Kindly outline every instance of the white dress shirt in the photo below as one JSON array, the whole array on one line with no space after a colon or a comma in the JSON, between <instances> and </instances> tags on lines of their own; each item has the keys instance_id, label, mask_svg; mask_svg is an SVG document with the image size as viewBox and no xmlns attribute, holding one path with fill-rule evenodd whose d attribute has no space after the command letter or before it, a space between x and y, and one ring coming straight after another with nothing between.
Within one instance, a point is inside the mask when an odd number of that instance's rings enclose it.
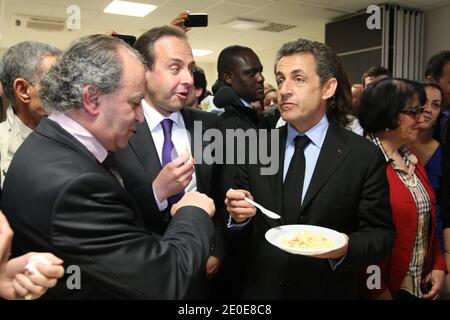
<instances>
[{"instance_id":1,"label":"white dress shirt","mask_svg":"<svg viewBox=\"0 0 450 320\"><path fill-rule=\"evenodd\" d=\"M285 157L283 171L283 181L284 181L292 159L295 149L294 139L298 135L305 135L312 141L304 148L305 162L305 173L303 182L303 186L301 198L302 203L310 183L320 152L323 143L329 126L329 122L325 114L320 121L320 122L310 129L303 133L300 133L289 124L287 124L287 136L285 148Z\"/></svg>"},{"instance_id":2,"label":"white dress shirt","mask_svg":"<svg viewBox=\"0 0 450 320\"><path fill-rule=\"evenodd\" d=\"M183 117L180 112L173 112L167 117L164 116L151 106L143 98L142 103L145 118L152 136L158 155L160 161L162 164L162 152L164 140L164 135L161 124L164 119L171 119L173 122L171 139L174 145L174 150L171 158L174 159L185 152L186 148L190 153L191 151L190 135L186 128ZM192 179L188 186L185 188L185 192L197 191L195 171L192 176ZM160 211L164 210L168 207L167 198L161 201L156 197L156 193L154 192L156 202Z\"/></svg>"}]
</instances>

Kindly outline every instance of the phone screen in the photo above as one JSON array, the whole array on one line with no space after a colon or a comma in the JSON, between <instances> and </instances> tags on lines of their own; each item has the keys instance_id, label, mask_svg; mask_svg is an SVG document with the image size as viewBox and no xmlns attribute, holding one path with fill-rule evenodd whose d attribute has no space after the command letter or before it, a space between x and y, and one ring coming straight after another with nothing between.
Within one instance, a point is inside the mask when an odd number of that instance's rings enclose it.
<instances>
[{"instance_id":1,"label":"phone screen","mask_svg":"<svg viewBox=\"0 0 450 320\"><path fill-rule=\"evenodd\" d=\"M185 27L206 27L208 24L208 17L207 13L191 13L187 18L184 23Z\"/></svg>"},{"instance_id":2,"label":"phone screen","mask_svg":"<svg viewBox=\"0 0 450 320\"><path fill-rule=\"evenodd\" d=\"M118 34L114 35L114 36L124 41L132 47L133 47L135 42L136 42L136 37L131 35Z\"/></svg>"}]
</instances>

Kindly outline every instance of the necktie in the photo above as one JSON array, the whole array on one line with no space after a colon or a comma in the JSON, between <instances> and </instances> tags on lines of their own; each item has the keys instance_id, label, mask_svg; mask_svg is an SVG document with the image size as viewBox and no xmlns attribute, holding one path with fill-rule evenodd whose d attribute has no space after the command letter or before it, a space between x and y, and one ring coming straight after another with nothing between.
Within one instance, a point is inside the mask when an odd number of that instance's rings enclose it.
<instances>
[{"instance_id":1,"label":"necktie","mask_svg":"<svg viewBox=\"0 0 450 320\"><path fill-rule=\"evenodd\" d=\"M124 186L123 181L121 176L118 170L116 169L117 167L115 163L115 161L111 154L109 154L102 163L103 167L113 176L114 176L116 180L120 183L123 188Z\"/></svg>"},{"instance_id":2,"label":"necktie","mask_svg":"<svg viewBox=\"0 0 450 320\"><path fill-rule=\"evenodd\" d=\"M294 224L297 222L300 209L305 170L305 162L304 149L311 140L305 135L295 137L295 150L288 169L283 186L283 209L287 224Z\"/></svg>"},{"instance_id":3,"label":"necktie","mask_svg":"<svg viewBox=\"0 0 450 320\"><path fill-rule=\"evenodd\" d=\"M173 122L171 119L164 119L161 124L163 130L164 138L162 154L162 168L168 163L172 161L172 154L174 147L171 137ZM184 190L178 194L172 196L167 199L169 206L179 201L184 194Z\"/></svg>"}]
</instances>

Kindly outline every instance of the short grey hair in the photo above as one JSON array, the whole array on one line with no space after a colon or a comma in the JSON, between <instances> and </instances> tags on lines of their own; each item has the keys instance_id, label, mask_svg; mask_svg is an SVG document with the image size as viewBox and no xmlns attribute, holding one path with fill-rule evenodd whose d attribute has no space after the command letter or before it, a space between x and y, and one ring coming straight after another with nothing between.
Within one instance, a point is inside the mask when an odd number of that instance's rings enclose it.
<instances>
[{"instance_id":1,"label":"short grey hair","mask_svg":"<svg viewBox=\"0 0 450 320\"><path fill-rule=\"evenodd\" d=\"M145 68L142 56L122 40L114 37L103 35L90 35L75 41L64 53L59 60L46 75L41 82L41 88L40 95L45 109L49 112L56 111L65 112L74 109L80 109L83 105L82 94L84 86L92 85L102 94L108 94L113 92L122 86L123 63L118 51L120 48L124 48L137 57L142 63Z\"/></svg>"},{"instance_id":2,"label":"short grey hair","mask_svg":"<svg viewBox=\"0 0 450 320\"><path fill-rule=\"evenodd\" d=\"M47 57L57 57L61 55L62 51L57 48L47 44L33 41L23 41L11 47L5 52L0 61L0 81L2 84L5 95L14 104L14 81L19 78L23 78L33 85L39 84L43 74L41 67L42 60Z\"/></svg>"}]
</instances>

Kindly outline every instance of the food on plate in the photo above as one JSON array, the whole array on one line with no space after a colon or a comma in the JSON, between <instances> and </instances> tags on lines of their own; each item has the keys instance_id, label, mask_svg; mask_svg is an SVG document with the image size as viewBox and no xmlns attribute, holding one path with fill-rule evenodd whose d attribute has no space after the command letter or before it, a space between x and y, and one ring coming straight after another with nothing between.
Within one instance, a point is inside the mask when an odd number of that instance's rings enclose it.
<instances>
[{"instance_id":1,"label":"food on plate","mask_svg":"<svg viewBox=\"0 0 450 320\"><path fill-rule=\"evenodd\" d=\"M289 238L285 238L281 240L282 244L289 247L295 248L314 249L318 249L331 248L337 245L336 240L325 236L322 234L314 233L309 231L300 232L296 233L292 236L292 234Z\"/></svg>"},{"instance_id":2,"label":"food on plate","mask_svg":"<svg viewBox=\"0 0 450 320\"><path fill-rule=\"evenodd\" d=\"M181 156L183 160L184 163L186 163L192 159L192 156L189 147L186 145L185 144L182 148L182 151Z\"/></svg>"}]
</instances>

